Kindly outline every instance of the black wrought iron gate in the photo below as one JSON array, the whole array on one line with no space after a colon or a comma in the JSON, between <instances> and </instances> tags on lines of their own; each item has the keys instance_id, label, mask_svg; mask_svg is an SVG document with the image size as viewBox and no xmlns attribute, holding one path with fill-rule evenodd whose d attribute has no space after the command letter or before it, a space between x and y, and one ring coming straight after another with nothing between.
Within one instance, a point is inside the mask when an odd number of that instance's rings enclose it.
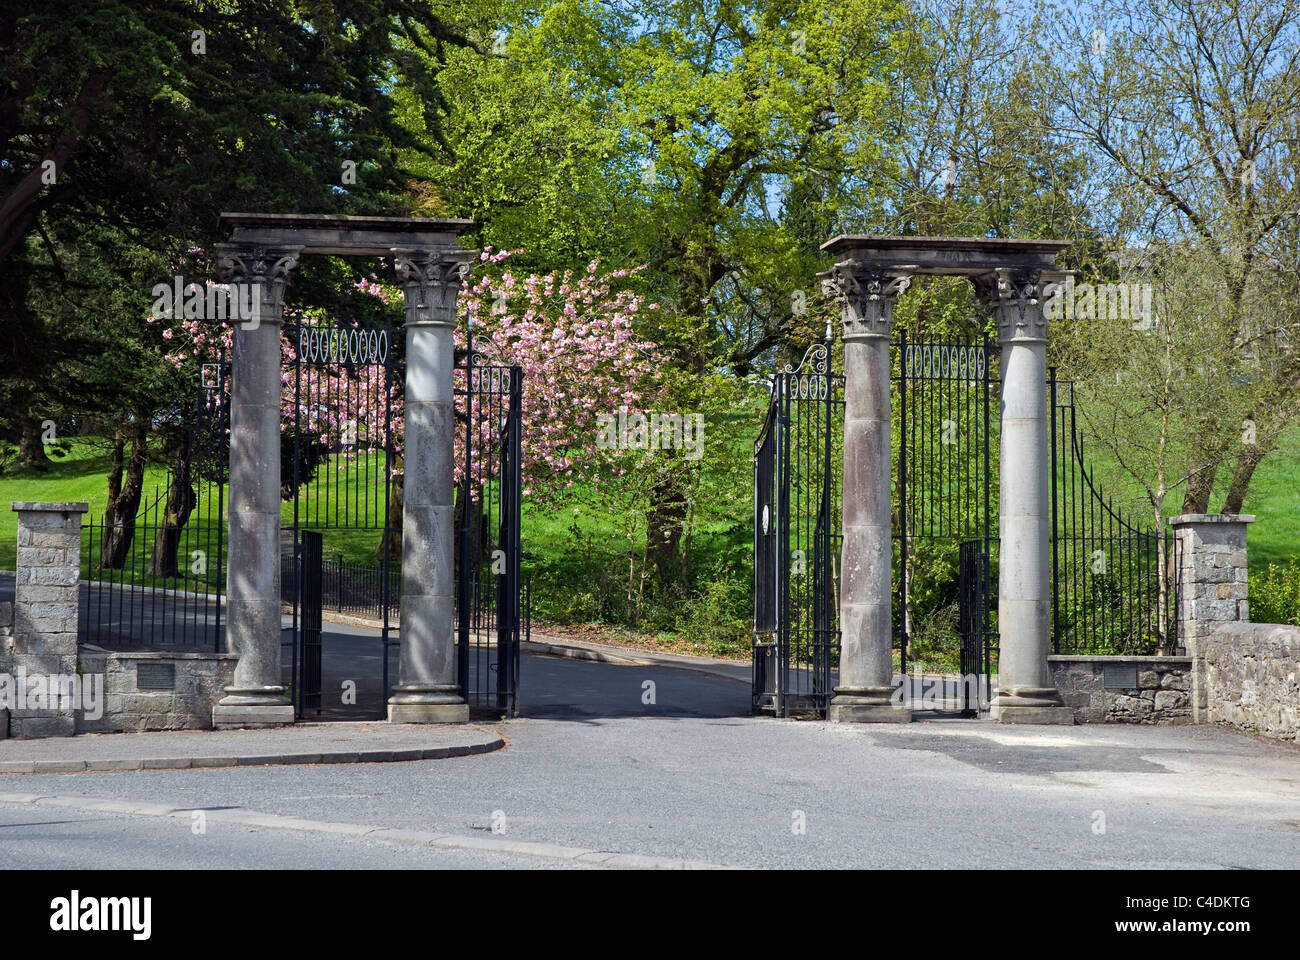
<instances>
[{"instance_id":1,"label":"black wrought iron gate","mask_svg":"<svg viewBox=\"0 0 1300 960\"><path fill-rule=\"evenodd\" d=\"M893 431L897 459L893 473L894 620L897 664L916 706L955 709L972 716L988 706L997 654L997 462L1000 419L998 353L988 339L974 344L900 341L891 350ZM766 421L754 450L754 614L752 708L786 716L800 711L825 712L831 693L838 656L838 583L843 377L827 371L828 351L820 344L813 347L798 368L775 375ZM1051 454L1052 637L1055 653L1149 654L1177 652L1173 542L1136 522L1101 489L1085 460L1071 383L1057 380L1052 370L1043 401L1050 410ZM919 684L905 675L918 667L926 674ZM956 669L958 683L939 682Z\"/></svg>"},{"instance_id":2,"label":"black wrought iron gate","mask_svg":"<svg viewBox=\"0 0 1300 960\"><path fill-rule=\"evenodd\" d=\"M383 328L303 324L286 325L285 334L292 352L282 402L292 403L282 444L282 495L293 503L293 521L282 544L282 597L293 611L287 641L291 694L298 716L346 719L385 718L395 650L400 641L396 622L400 589L399 550L401 531L393 505L393 481L400 467L398 432L403 379L402 329L388 321ZM324 630L323 611L327 608L379 625L378 639L366 630Z\"/></svg>"},{"instance_id":3,"label":"black wrought iron gate","mask_svg":"<svg viewBox=\"0 0 1300 960\"><path fill-rule=\"evenodd\" d=\"M487 364L476 351L456 373L457 472L456 485L457 680L473 713L511 717L517 715L521 621L521 514L522 484L521 461L523 377L521 367Z\"/></svg>"},{"instance_id":4,"label":"black wrought iron gate","mask_svg":"<svg viewBox=\"0 0 1300 960\"><path fill-rule=\"evenodd\" d=\"M1097 655L1138 655L1173 654L1178 650L1173 537L1141 524L1112 497L1105 493L1085 459L1083 438L1077 421L1073 382L1058 379L1054 367L1049 372L1052 520L1052 633L1054 653Z\"/></svg>"},{"instance_id":5,"label":"black wrought iron gate","mask_svg":"<svg viewBox=\"0 0 1300 960\"><path fill-rule=\"evenodd\" d=\"M955 665L960 673L955 688L936 677L923 685L937 690L935 698L925 695L921 706L953 707L968 715L977 715L989 689L996 636L993 627L996 582L991 575L996 548L994 465L997 459L997 398L996 355L987 339L977 343L912 342L902 337L892 352L892 405L897 446L893 512L895 551L895 639L900 671L914 698L926 693L905 677L918 660L926 674L948 675Z\"/></svg>"},{"instance_id":6,"label":"black wrought iron gate","mask_svg":"<svg viewBox=\"0 0 1300 960\"><path fill-rule=\"evenodd\" d=\"M815 343L796 369L788 367L771 379L772 395L765 424L754 449L754 622L752 676L752 706L755 711L770 711L781 717L803 712L825 713L832 694L839 654L838 569L842 538L840 501L843 421L843 376L830 371L828 346Z\"/></svg>"}]
</instances>

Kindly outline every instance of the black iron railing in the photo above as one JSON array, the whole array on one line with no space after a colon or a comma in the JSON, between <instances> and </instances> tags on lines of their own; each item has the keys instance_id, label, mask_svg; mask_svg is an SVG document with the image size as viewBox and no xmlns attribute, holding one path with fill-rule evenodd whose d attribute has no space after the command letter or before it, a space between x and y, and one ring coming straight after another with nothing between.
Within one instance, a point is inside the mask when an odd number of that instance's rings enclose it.
<instances>
[{"instance_id":1,"label":"black iron railing","mask_svg":"<svg viewBox=\"0 0 1300 960\"><path fill-rule=\"evenodd\" d=\"M196 400L172 434L171 469L167 481L136 503L82 524L80 574L82 585L77 641L120 650L169 649L217 652L222 646L227 546L224 516L229 414L227 370L223 359L204 366Z\"/></svg>"}]
</instances>

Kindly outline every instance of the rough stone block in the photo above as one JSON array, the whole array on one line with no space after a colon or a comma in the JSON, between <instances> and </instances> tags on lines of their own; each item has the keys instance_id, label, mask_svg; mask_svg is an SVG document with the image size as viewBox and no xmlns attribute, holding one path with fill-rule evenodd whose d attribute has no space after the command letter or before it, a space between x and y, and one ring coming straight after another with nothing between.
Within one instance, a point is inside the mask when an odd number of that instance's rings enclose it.
<instances>
[{"instance_id":1,"label":"rough stone block","mask_svg":"<svg viewBox=\"0 0 1300 960\"><path fill-rule=\"evenodd\" d=\"M63 621L76 618L77 614L77 604L73 602L32 602L27 609L27 617L32 621L46 620Z\"/></svg>"},{"instance_id":2,"label":"rough stone block","mask_svg":"<svg viewBox=\"0 0 1300 960\"><path fill-rule=\"evenodd\" d=\"M77 568L68 564L58 564L60 565L20 567L18 574L26 574L26 578L22 582L33 585L69 588L69 592L74 591L78 581L78 572Z\"/></svg>"},{"instance_id":3,"label":"rough stone block","mask_svg":"<svg viewBox=\"0 0 1300 960\"><path fill-rule=\"evenodd\" d=\"M19 587L19 601L31 604L40 603L76 603L75 589L65 586L43 585L27 585Z\"/></svg>"},{"instance_id":4,"label":"rough stone block","mask_svg":"<svg viewBox=\"0 0 1300 960\"><path fill-rule=\"evenodd\" d=\"M75 718L70 714L64 716L10 717L10 734L16 739L30 739L73 736L75 732Z\"/></svg>"},{"instance_id":5,"label":"rough stone block","mask_svg":"<svg viewBox=\"0 0 1300 960\"><path fill-rule=\"evenodd\" d=\"M26 547L18 547L16 558L17 567L59 566L68 563L68 553L67 549Z\"/></svg>"},{"instance_id":6,"label":"rough stone block","mask_svg":"<svg viewBox=\"0 0 1300 960\"><path fill-rule=\"evenodd\" d=\"M63 531L68 535L80 538L81 519L80 514L57 512L21 512L19 518L19 526L28 528L34 531Z\"/></svg>"},{"instance_id":7,"label":"rough stone block","mask_svg":"<svg viewBox=\"0 0 1300 960\"><path fill-rule=\"evenodd\" d=\"M1183 692L1168 690L1163 690L1155 693L1154 704L1154 709L1159 712L1185 708L1187 704L1187 696Z\"/></svg>"}]
</instances>

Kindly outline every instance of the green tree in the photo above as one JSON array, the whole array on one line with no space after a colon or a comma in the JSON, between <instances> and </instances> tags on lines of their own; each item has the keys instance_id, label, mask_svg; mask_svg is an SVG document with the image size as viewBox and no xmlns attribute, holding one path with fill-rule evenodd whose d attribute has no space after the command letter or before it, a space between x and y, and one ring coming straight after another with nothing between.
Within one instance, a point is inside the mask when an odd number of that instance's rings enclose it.
<instances>
[{"instance_id":1,"label":"green tree","mask_svg":"<svg viewBox=\"0 0 1300 960\"><path fill-rule=\"evenodd\" d=\"M1038 73L1055 107L1051 120L1057 136L1080 145L1090 158L1087 188L1112 261L1170 247L1189 254L1181 261L1163 261L1162 279L1186 290L1199 286L1215 293L1211 309L1197 310L1176 298L1168 305L1219 329L1213 338L1223 352L1208 368L1219 376L1206 397L1188 396L1169 413L1183 422L1186 436L1182 512L1208 512L1222 465L1233 463L1220 510L1238 513L1257 464L1300 410L1300 359L1293 347L1299 319L1292 296L1300 266L1297 256L1297 120L1300 116L1300 4L1292 0L1167 0L1154 6L1132 0L1095 0L1082 4L1042 4ZM1105 331L1080 328L1081 343L1106 351ZM1143 354L1147 341L1131 333L1122 341ZM1166 315L1164 322L1179 328L1183 320ZM1175 281L1169 274L1178 269L1189 275Z\"/></svg>"},{"instance_id":2,"label":"green tree","mask_svg":"<svg viewBox=\"0 0 1300 960\"><path fill-rule=\"evenodd\" d=\"M792 342L807 335L806 306L815 294L819 256L807 235L832 200L829 182L846 170L868 170L885 152L882 106L897 65L905 8L892 0L807 0L753 4L727 0L699 3L560 0L536 10L503 10L491 52L455 51L438 80L462 107L445 130L455 157L431 160L426 173L457 212L479 221L481 242L508 248L522 246L548 269L602 255L617 263L647 264L643 284L664 309L649 337L661 345L663 370L685 407L713 371L740 373L797 349ZM690 508L687 489L670 471L652 494L648 528L650 563L665 580L676 572L684 552L682 534ZM802 219L792 224L790 197L797 199Z\"/></svg>"}]
</instances>

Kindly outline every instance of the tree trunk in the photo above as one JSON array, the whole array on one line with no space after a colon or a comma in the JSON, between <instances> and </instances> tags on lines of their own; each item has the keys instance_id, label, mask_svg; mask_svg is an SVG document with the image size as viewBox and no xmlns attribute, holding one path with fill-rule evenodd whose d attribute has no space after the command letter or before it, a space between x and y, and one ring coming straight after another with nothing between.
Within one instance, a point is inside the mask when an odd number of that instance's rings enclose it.
<instances>
[{"instance_id":1,"label":"tree trunk","mask_svg":"<svg viewBox=\"0 0 1300 960\"><path fill-rule=\"evenodd\" d=\"M1238 457L1230 486L1226 495L1220 512L1226 514L1237 514L1241 512L1245 496L1248 490L1253 474L1267 452L1262 446L1251 445L1243 448Z\"/></svg>"},{"instance_id":2,"label":"tree trunk","mask_svg":"<svg viewBox=\"0 0 1300 960\"><path fill-rule=\"evenodd\" d=\"M669 583L677 575L681 562L681 541L687 513L687 501L678 476L670 474L654 484L651 490L651 503L647 516L646 562L653 571L656 581L661 584Z\"/></svg>"},{"instance_id":3,"label":"tree trunk","mask_svg":"<svg viewBox=\"0 0 1300 960\"><path fill-rule=\"evenodd\" d=\"M147 441L143 424L134 424L117 432L113 449L113 469L108 478L108 501L104 517L104 525L100 559L100 569L122 569L126 564L135 532L136 515L141 497L147 450ZM131 445L131 456L124 466L125 447L128 440Z\"/></svg>"},{"instance_id":4,"label":"tree trunk","mask_svg":"<svg viewBox=\"0 0 1300 960\"><path fill-rule=\"evenodd\" d=\"M187 430L180 442L171 473L164 503L163 515L156 538L148 572L156 576L172 578L185 576L178 567L178 550L182 532L198 502L191 480L192 450L190 437Z\"/></svg>"},{"instance_id":5,"label":"tree trunk","mask_svg":"<svg viewBox=\"0 0 1300 960\"><path fill-rule=\"evenodd\" d=\"M42 421L36 418L29 418L24 420L21 429L19 447L19 462L20 466L32 468L46 472L52 464L44 449Z\"/></svg>"},{"instance_id":6,"label":"tree trunk","mask_svg":"<svg viewBox=\"0 0 1300 960\"><path fill-rule=\"evenodd\" d=\"M1210 497L1217 472L1217 465L1206 465L1188 479L1182 510L1183 514L1208 514Z\"/></svg>"},{"instance_id":7,"label":"tree trunk","mask_svg":"<svg viewBox=\"0 0 1300 960\"><path fill-rule=\"evenodd\" d=\"M399 466L391 481L390 489L388 519L388 528L383 534L374 554L375 561L382 563L386 555L392 564L400 564L402 555L402 533L404 509L404 474Z\"/></svg>"}]
</instances>

